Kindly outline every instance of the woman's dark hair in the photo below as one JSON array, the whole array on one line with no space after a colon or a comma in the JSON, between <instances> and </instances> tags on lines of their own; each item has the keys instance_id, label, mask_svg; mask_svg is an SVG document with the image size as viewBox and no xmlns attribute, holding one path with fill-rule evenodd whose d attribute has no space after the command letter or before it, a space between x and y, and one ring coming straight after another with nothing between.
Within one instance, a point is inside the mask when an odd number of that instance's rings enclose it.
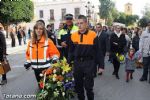
<instances>
[{"instance_id":1,"label":"woman's dark hair","mask_svg":"<svg viewBox=\"0 0 150 100\"><path fill-rule=\"evenodd\" d=\"M45 25L45 24L44 20L37 20L36 23L40 23L38 22L43 23L44 27Z\"/></svg>"},{"instance_id":2,"label":"woman's dark hair","mask_svg":"<svg viewBox=\"0 0 150 100\"><path fill-rule=\"evenodd\" d=\"M128 33L128 32L127 28L123 28L123 30L126 32L124 33Z\"/></svg>"}]
</instances>

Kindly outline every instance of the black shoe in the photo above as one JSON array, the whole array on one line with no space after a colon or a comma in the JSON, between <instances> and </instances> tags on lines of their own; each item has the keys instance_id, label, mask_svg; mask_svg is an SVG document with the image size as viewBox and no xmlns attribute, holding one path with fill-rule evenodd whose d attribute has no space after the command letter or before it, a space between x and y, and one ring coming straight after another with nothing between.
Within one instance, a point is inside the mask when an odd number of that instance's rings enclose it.
<instances>
[{"instance_id":1,"label":"black shoe","mask_svg":"<svg viewBox=\"0 0 150 100\"><path fill-rule=\"evenodd\" d=\"M98 75L102 75L104 73L101 72L99 73L98 74Z\"/></svg>"},{"instance_id":2,"label":"black shoe","mask_svg":"<svg viewBox=\"0 0 150 100\"><path fill-rule=\"evenodd\" d=\"M133 77L133 76L131 76L130 78L132 81Z\"/></svg>"},{"instance_id":3,"label":"black shoe","mask_svg":"<svg viewBox=\"0 0 150 100\"><path fill-rule=\"evenodd\" d=\"M140 80L141 82L146 81L148 80L144 78L141 78Z\"/></svg>"},{"instance_id":4,"label":"black shoe","mask_svg":"<svg viewBox=\"0 0 150 100\"><path fill-rule=\"evenodd\" d=\"M0 84L0 85L4 85L7 84L7 80L2 80Z\"/></svg>"},{"instance_id":5,"label":"black shoe","mask_svg":"<svg viewBox=\"0 0 150 100\"><path fill-rule=\"evenodd\" d=\"M115 72L113 72L112 75L115 75Z\"/></svg>"},{"instance_id":6,"label":"black shoe","mask_svg":"<svg viewBox=\"0 0 150 100\"><path fill-rule=\"evenodd\" d=\"M126 80L127 84L129 81L130 80Z\"/></svg>"},{"instance_id":7,"label":"black shoe","mask_svg":"<svg viewBox=\"0 0 150 100\"><path fill-rule=\"evenodd\" d=\"M116 75L116 79L120 79L118 75Z\"/></svg>"},{"instance_id":8,"label":"black shoe","mask_svg":"<svg viewBox=\"0 0 150 100\"><path fill-rule=\"evenodd\" d=\"M93 74L93 77L96 78L97 76L97 74Z\"/></svg>"}]
</instances>

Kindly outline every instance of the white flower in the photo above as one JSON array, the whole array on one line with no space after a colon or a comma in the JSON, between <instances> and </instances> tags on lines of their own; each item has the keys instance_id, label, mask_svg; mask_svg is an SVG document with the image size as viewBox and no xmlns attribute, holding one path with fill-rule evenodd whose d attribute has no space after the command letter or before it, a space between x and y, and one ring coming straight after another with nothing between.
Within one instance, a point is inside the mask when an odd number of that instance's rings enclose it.
<instances>
[{"instance_id":1,"label":"white flower","mask_svg":"<svg viewBox=\"0 0 150 100\"><path fill-rule=\"evenodd\" d=\"M54 83L56 80L56 78L54 76L53 79Z\"/></svg>"},{"instance_id":2,"label":"white flower","mask_svg":"<svg viewBox=\"0 0 150 100\"><path fill-rule=\"evenodd\" d=\"M68 80L65 81L68 82Z\"/></svg>"},{"instance_id":3,"label":"white flower","mask_svg":"<svg viewBox=\"0 0 150 100\"><path fill-rule=\"evenodd\" d=\"M62 95L65 96L65 92L63 92Z\"/></svg>"},{"instance_id":4,"label":"white flower","mask_svg":"<svg viewBox=\"0 0 150 100\"><path fill-rule=\"evenodd\" d=\"M54 95L56 98L59 94L59 92L58 91L54 91Z\"/></svg>"},{"instance_id":5,"label":"white flower","mask_svg":"<svg viewBox=\"0 0 150 100\"><path fill-rule=\"evenodd\" d=\"M57 83L58 86L61 86L62 84L59 80Z\"/></svg>"},{"instance_id":6,"label":"white flower","mask_svg":"<svg viewBox=\"0 0 150 100\"><path fill-rule=\"evenodd\" d=\"M53 78L56 78L57 75L55 74L54 73Z\"/></svg>"},{"instance_id":7,"label":"white flower","mask_svg":"<svg viewBox=\"0 0 150 100\"><path fill-rule=\"evenodd\" d=\"M72 78L72 81L74 81L74 78Z\"/></svg>"},{"instance_id":8,"label":"white flower","mask_svg":"<svg viewBox=\"0 0 150 100\"><path fill-rule=\"evenodd\" d=\"M63 71L62 74L63 75L66 73Z\"/></svg>"},{"instance_id":9,"label":"white flower","mask_svg":"<svg viewBox=\"0 0 150 100\"><path fill-rule=\"evenodd\" d=\"M56 69L54 69L53 71L54 75L56 73Z\"/></svg>"},{"instance_id":10,"label":"white flower","mask_svg":"<svg viewBox=\"0 0 150 100\"><path fill-rule=\"evenodd\" d=\"M43 77L44 75L42 73L38 76Z\"/></svg>"}]
</instances>

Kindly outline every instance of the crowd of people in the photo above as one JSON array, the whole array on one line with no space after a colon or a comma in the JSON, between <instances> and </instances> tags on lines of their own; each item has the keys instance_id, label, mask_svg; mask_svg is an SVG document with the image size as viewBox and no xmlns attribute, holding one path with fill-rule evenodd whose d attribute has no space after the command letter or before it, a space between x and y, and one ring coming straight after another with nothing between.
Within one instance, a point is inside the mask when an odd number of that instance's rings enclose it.
<instances>
[{"instance_id":1,"label":"crowd of people","mask_svg":"<svg viewBox=\"0 0 150 100\"><path fill-rule=\"evenodd\" d=\"M116 79L120 79L119 75L119 71L121 63L125 64L126 82L129 82L130 79L133 79L133 73L136 67L139 68L143 68L143 74L139 81L147 81L149 72L149 84L150 82L150 21L145 29L137 27L129 29L129 28L118 26L120 25L112 26L104 26L103 27L101 23L97 23L93 28L89 27L87 17L83 15L79 15L77 21L76 26L73 22L73 14L66 14L65 19L65 23L60 23L58 30L54 31L53 32L52 25L48 24L45 28L45 22L42 20L38 20L33 28L33 31L30 30L30 40L27 46L26 57L27 61L24 65L26 69L33 68L38 84L41 78L39 74L50 66L50 62L57 62L58 59L66 58L68 63L73 66L73 73L75 81L75 89L79 100L85 100L85 90L88 100L94 100L94 94L93 90L94 82L94 78L98 75L102 75L104 71L105 67L105 57L109 55L109 61L112 63L114 70L112 73L116 78ZM26 45L26 37L23 30L20 27L17 35L19 41L19 45L21 45L22 37ZM12 36L11 34L12 42L15 42L13 34ZM0 55L5 54L2 51Z\"/></svg>"}]
</instances>

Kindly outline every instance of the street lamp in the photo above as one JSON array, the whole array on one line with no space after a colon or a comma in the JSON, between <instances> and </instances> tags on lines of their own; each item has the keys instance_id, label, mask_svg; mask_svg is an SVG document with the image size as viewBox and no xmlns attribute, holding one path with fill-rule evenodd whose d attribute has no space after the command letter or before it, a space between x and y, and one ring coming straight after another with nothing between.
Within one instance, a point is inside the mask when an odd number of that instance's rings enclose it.
<instances>
[{"instance_id":1,"label":"street lamp","mask_svg":"<svg viewBox=\"0 0 150 100\"><path fill-rule=\"evenodd\" d=\"M95 13L94 12L93 8L94 10L94 5L90 4L92 3L88 1L85 7L86 7L86 12L88 21L88 25L91 17L91 14Z\"/></svg>"}]
</instances>

